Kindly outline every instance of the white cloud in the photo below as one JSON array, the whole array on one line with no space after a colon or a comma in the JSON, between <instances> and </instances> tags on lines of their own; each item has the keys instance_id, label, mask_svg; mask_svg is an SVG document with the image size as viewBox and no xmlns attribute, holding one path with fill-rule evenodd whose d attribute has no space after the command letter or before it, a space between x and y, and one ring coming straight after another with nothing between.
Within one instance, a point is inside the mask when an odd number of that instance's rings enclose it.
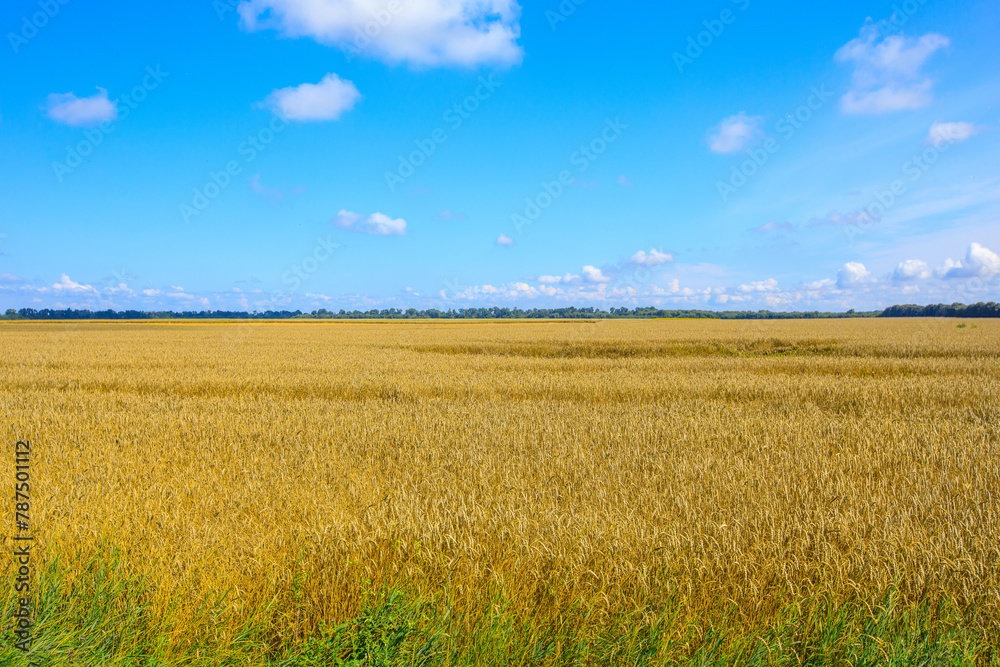
<instances>
[{"instance_id":1,"label":"white cloud","mask_svg":"<svg viewBox=\"0 0 1000 667\"><path fill-rule=\"evenodd\" d=\"M545 305L596 305L603 308L627 306L653 306L663 308L700 308L708 306L723 306L730 309L813 310L845 311L850 309L878 311L893 303L911 303L915 294L925 303L961 301L969 304L981 300L995 300L996 287L1000 278L1000 257L978 244L972 244L962 262L950 260L941 272L931 272L922 260L904 260L887 274L876 276L861 262L850 262L841 267L835 278L825 278L784 290L774 278L755 280L749 277L744 284L718 282L725 274L700 274L713 281L682 287L677 278L640 285L624 286L608 280L603 271L589 265L582 270L583 278L572 274L531 278L535 288L523 283L485 285L466 289L450 298L489 305L500 303L521 304L530 299ZM983 276L991 279L957 283L943 278L948 277ZM689 267L679 264L677 271L687 271Z\"/></svg>"},{"instance_id":2,"label":"white cloud","mask_svg":"<svg viewBox=\"0 0 1000 667\"><path fill-rule=\"evenodd\" d=\"M630 259L630 263L643 266L652 267L672 262L674 258L672 254L668 252L661 252L654 248L648 253L642 250L635 253Z\"/></svg>"},{"instance_id":3,"label":"white cloud","mask_svg":"<svg viewBox=\"0 0 1000 667\"><path fill-rule=\"evenodd\" d=\"M94 126L106 121L114 120L118 117L117 102L109 101L107 90L97 87L98 93L90 97L79 98L73 93L58 94L54 93L48 96L47 105L48 116L54 121L73 126Z\"/></svg>"},{"instance_id":4,"label":"white cloud","mask_svg":"<svg viewBox=\"0 0 1000 667\"><path fill-rule=\"evenodd\" d=\"M925 261L911 259L903 262L899 263L893 273L893 281L902 282L926 279L931 277L931 272Z\"/></svg>"},{"instance_id":5,"label":"white cloud","mask_svg":"<svg viewBox=\"0 0 1000 667\"><path fill-rule=\"evenodd\" d=\"M62 274L60 281L51 286L54 291L58 294L62 293L85 294L89 294L98 295L98 291L93 286L77 283L71 280L67 274Z\"/></svg>"},{"instance_id":6,"label":"white cloud","mask_svg":"<svg viewBox=\"0 0 1000 667\"><path fill-rule=\"evenodd\" d=\"M520 35L520 7L515 0L356 0L244 0L238 8L244 27L250 30L274 29L293 37L305 36L343 49L352 54L365 54L390 63L406 62L418 66L473 66L492 63L515 64L521 61L522 51L516 42Z\"/></svg>"},{"instance_id":7,"label":"white cloud","mask_svg":"<svg viewBox=\"0 0 1000 667\"><path fill-rule=\"evenodd\" d=\"M273 91L266 100L265 104L285 119L302 122L311 121L337 120L345 112L353 108L361 96L354 84L350 81L341 79L338 75L332 73L326 75L318 84L304 83L298 86L284 88Z\"/></svg>"},{"instance_id":8,"label":"white cloud","mask_svg":"<svg viewBox=\"0 0 1000 667\"><path fill-rule=\"evenodd\" d=\"M936 122L931 127L925 142L936 146L940 146L946 143L954 143L967 140L979 131L977 127L971 123L965 122Z\"/></svg>"},{"instance_id":9,"label":"white cloud","mask_svg":"<svg viewBox=\"0 0 1000 667\"><path fill-rule=\"evenodd\" d=\"M118 283L117 285L112 285L104 288L102 293L112 296L135 296L135 292L128 287L126 283Z\"/></svg>"},{"instance_id":10,"label":"white cloud","mask_svg":"<svg viewBox=\"0 0 1000 667\"><path fill-rule=\"evenodd\" d=\"M591 265L587 265L582 268L582 273L585 280L591 283L607 283L611 281L611 279L603 274L601 270Z\"/></svg>"},{"instance_id":11,"label":"white cloud","mask_svg":"<svg viewBox=\"0 0 1000 667\"><path fill-rule=\"evenodd\" d=\"M538 282L548 285L561 284L574 284L580 282L580 276L571 273L567 273L563 276L555 276L543 275L538 278Z\"/></svg>"},{"instance_id":12,"label":"white cloud","mask_svg":"<svg viewBox=\"0 0 1000 667\"><path fill-rule=\"evenodd\" d=\"M972 243L967 251L966 258L962 261L946 260L945 265L939 273L945 278L991 277L1000 273L1000 256L978 243Z\"/></svg>"},{"instance_id":13,"label":"white cloud","mask_svg":"<svg viewBox=\"0 0 1000 667\"><path fill-rule=\"evenodd\" d=\"M804 284L802 289L809 291L822 291L831 290L837 287L837 281L828 278Z\"/></svg>"},{"instance_id":14,"label":"white cloud","mask_svg":"<svg viewBox=\"0 0 1000 667\"><path fill-rule=\"evenodd\" d=\"M736 152L745 148L763 134L760 128L764 118L760 116L749 117L745 112L741 112L724 120L717 126L711 130L709 137L709 147L712 152L723 154Z\"/></svg>"},{"instance_id":15,"label":"white cloud","mask_svg":"<svg viewBox=\"0 0 1000 667\"><path fill-rule=\"evenodd\" d=\"M744 284L739 286L739 291L744 293L765 292L773 292L778 290L778 284L777 279L771 278L764 281L753 282L749 284Z\"/></svg>"},{"instance_id":16,"label":"white cloud","mask_svg":"<svg viewBox=\"0 0 1000 667\"><path fill-rule=\"evenodd\" d=\"M936 33L929 33L917 38L893 35L882 38L879 25L869 21L862 29L859 36L840 48L835 55L836 62L854 64L853 88L841 98L841 109L847 114L875 114L922 108L931 103L933 83L920 72L930 57L950 44L948 38Z\"/></svg>"},{"instance_id":17,"label":"white cloud","mask_svg":"<svg viewBox=\"0 0 1000 667\"><path fill-rule=\"evenodd\" d=\"M498 237L495 242L496 245L506 246L510 246L514 244L514 239L506 234L501 233Z\"/></svg>"},{"instance_id":18,"label":"white cloud","mask_svg":"<svg viewBox=\"0 0 1000 667\"><path fill-rule=\"evenodd\" d=\"M402 235L406 234L407 222L403 219L393 219L381 213L377 212L367 216L341 209L335 217L333 221L339 228L366 234L390 236L395 235Z\"/></svg>"},{"instance_id":19,"label":"white cloud","mask_svg":"<svg viewBox=\"0 0 1000 667\"><path fill-rule=\"evenodd\" d=\"M843 289L861 286L871 279L871 274L863 264L858 262L850 262L838 271L837 287Z\"/></svg>"},{"instance_id":20,"label":"white cloud","mask_svg":"<svg viewBox=\"0 0 1000 667\"><path fill-rule=\"evenodd\" d=\"M845 113L854 114L880 114L922 108L929 105L932 100L932 85L929 80L908 86L889 85L872 91L862 92L854 90L847 93L841 98L841 108Z\"/></svg>"}]
</instances>

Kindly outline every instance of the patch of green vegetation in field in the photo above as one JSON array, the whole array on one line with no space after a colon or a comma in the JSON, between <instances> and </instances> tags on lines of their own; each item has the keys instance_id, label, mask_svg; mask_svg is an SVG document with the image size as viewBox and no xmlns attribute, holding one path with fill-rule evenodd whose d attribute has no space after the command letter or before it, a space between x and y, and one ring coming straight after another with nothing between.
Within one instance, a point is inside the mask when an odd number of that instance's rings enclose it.
<instances>
[{"instance_id":1,"label":"patch of green vegetation in field","mask_svg":"<svg viewBox=\"0 0 1000 667\"><path fill-rule=\"evenodd\" d=\"M625 665L900 665L997 665L996 636L976 627L974 621L949 604L905 606L891 590L871 599L833 605L822 596L798 601L773 620L750 627L726 613L715 619L682 618L678 608L642 611L597 620L581 609L566 610L557 621L540 622L514 614L500 590L484 597L480 608L461 612L449 603L446 592L428 596L400 591L373 592L361 613L346 622L320 625L318 631L299 637L275 636L272 621L279 611L274 604L261 606L235 634L234 641L214 642L210 634L214 617L227 605L224 595L200 605L200 619L153 619L146 605L150 584L130 575L123 559L110 552L90 559L81 569L58 559L50 560L39 576L31 652L17 650L9 621L0 637L0 664L7 666L160 667L179 665L194 667L360 667L533 665L544 666ZM186 646L171 645L172 626L178 623L209 628L203 642ZM10 620L15 600L8 592L3 618Z\"/></svg>"}]
</instances>

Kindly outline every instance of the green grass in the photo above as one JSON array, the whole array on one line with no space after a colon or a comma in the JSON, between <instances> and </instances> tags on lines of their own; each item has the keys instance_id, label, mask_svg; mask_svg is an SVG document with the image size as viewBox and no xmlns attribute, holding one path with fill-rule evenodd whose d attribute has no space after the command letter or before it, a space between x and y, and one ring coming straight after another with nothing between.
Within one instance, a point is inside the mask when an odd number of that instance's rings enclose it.
<instances>
[{"instance_id":1,"label":"green grass","mask_svg":"<svg viewBox=\"0 0 1000 667\"><path fill-rule=\"evenodd\" d=\"M191 624L201 630L200 639L176 637L149 612L150 583L130 574L122 559L111 553L84 560L51 560L38 575L33 648L27 655L14 647L10 621L14 607L13 586L8 584L0 646L0 666L153 667L180 665L198 667L458 666L525 665L553 666L600 665L859 665L998 665L1000 657L994 648L998 633L978 627L973 619L947 603L904 606L891 590L871 599L833 605L821 596L791 604L779 618L750 627L730 614L704 620L682 618L679 605L596 621L584 608L564 610L555 620L541 621L512 614L501 590L484 596L479 609L459 611L442 592L429 597L402 591L373 592L361 614L343 623L324 625L310 636L282 640L274 628L285 611L270 603L245 620L232 641L213 641L211 631L226 605L225 594L203 602Z\"/></svg>"}]
</instances>

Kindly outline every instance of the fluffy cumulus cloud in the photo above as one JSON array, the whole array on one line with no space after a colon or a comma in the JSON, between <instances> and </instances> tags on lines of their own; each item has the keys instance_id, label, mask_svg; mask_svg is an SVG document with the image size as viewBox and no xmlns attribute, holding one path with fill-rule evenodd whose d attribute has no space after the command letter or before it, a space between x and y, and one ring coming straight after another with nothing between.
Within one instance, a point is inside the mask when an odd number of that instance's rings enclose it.
<instances>
[{"instance_id":1,"label":"fluffy cumulus cloud","mask_svg":"<svg viewBox=\"0 0 1000 667\"><path fill-rule=\"evenodd\" d=\"M496 245L505 246L510 246L514 244L514 239L506 234L501 233L498 237L495 242Z\"/></svg>"},{"instance_id":2,"label":"fluffy cumulus cloud","mask_svg":"<svg viewBox=\"0 0 1000 667\"><path fill-rule=\"evenodd\" d=\"M835 55L836 62L854 64L852 88L840 99L843 112L854 114L879 114L921 108L930 104L933 98L933 82L922 73L923 66L936 53L950 45L948 38L936 33L929 33L917 38L896 34L883 37L881 25L869 21L862 29L859 36L840 48Z\"/></svg>"},{"instance_id":3,"label":"fluffy cumulus cloud","mask_svg":"<svg viewBox=\"0 0 1000 667\"><path fill-rule=\"evenodd\" d=\"M117 103L108 99L108 94L106 90L98 87L98 91L95 95L88 97L78 97L73 93L58 94L54 93L48 96L46 110L49 117L56 122L78 127L91 127L106 121L114 120L118 117Z\"/></svg>"},{"instance_id":4,"label":"fluffy cumulus cloud","mask_svg":"<svg viewBox=\"0 0 1000 667\"><path fill-rule=\"evenodd\" d=\"M58 294L92 295L97 297L98 291L93 286L78 283L71 280L67 274L62 274L60 281L51 286L53 291Z\"/></svg>"},{"instance_id":5,"label":"fluffy cumulus cloud","mask_svg":"<svg viewBox=\"0 0 1000 667\"><path fill-rule=\"evenodd\" d=\"M978 243L972 243L968 249L964 260L958 261L948 259L940 272L946 279L975 277L984 278L989 278L1000 274L1000 256Z\"/></svg>"},{"instance_id":6,"label":"fluffy cumulus cloud","mask_svg":"<svg viewBox=\"0 0 1000 667\"><path fill-rule=\"evenodd\" d=\"M857 262L849 262L842 267L838 272L837 283L837 287L841 289L847 289L859 287L870 281L872 277L870 271L866 268L864 264Z\"/></svg>"},{"instance_id":7,"label":"fluffy cumulus cloud","mask_svg":"<svg viewBox=\"0 0 1000 667\"><path fill-rule=\"evenodd\" d=\"M725 119L717 126L710 131L708 139L709 148L713 153L726 154L740 151L755 142L763 133L761 129L763 117L757 116L751 117L743 111Z\"/></svg>"},{"instance_id":8,"label":"fluffy cumulus cloud","mask_svg":"<svg viewBox=\"0 0 1000 667\"><path fill-rule=\"evenodd\" d=\"M388 216L377 212L370 215L364 215L341 209L332 221L340 228L351 231L373 235L392 236L405 235L408 223L403 219L392 219Z\"/></svg>"},{"instance_id":9,"label":"fluffy cumulus cloud","mask_svg":"<svg viewBox=\"0 0 1000 667\"><path fill-rule=\"evenodd\" d=\"M649 267L659 266L673 261L673 255L668 252L661 252L654 248L648 252L642 250L638 251L629 260L632 264Z\"/></svg>"},{"instance_id":10,"label":"fluffy cumulus cloud","mask_svg":"<svg viewBox=\"0 0 1000 667\"><path fill-rule=\"evenodd\" d=\"M944 144L954 143L967 140L978 132L978 128L971 123L965 122L936 122L931 127L925 142L935 146L941 146Z\"/></svg>"},{"instance_id":11,"label":"fluffy cumulus cloud","mask_svg":"<svg viewBox=\"0 0 1000 667\"><path fill-rule=\"evenodd\" d=\"M273 91L265 101L265 105L272 109L275 113L288 120L300 122L338 120L343 113L352 109L361 97L353 82L341 79L337 74L328 74L317 84L305 83L298 86L288 87Z\"/></svg>"},{"instance_id":12,"label":"fluffy cumulus cloud","mask_svg":"<svg viewBox=\"0 0 1000 667\"><path fill-rule=\"evenodd\" d=\"M520 7L515 0L370 0L244 0L238 7L243 26L250 31L272 29L287 36L311 38L343 49L352 55L369 56L390 63L407 63L417 66L474 66L486 64L515 64L521 61L522 51L517 41L520 36Z\"/></svg>"},{"instance_id":13,"label":"fluffy cumulus cloud","mask_svg":"<svg viewBox=\"0 0 1000 667\"><path fill-rule=\"evenodd\" d=\"M596 267L589 265L582 267L582 273L585 280L590 283L607 283L611 281L611 278L603 274L601 270Z\"/></svg>"},{"instance_id":14,"label":"fluffy cumulus cloud","mask_svg":"<svg viewBox=\"0 0 1000 667\"><path fill-rule=\"evenodd\" d=\"M903 282L928 279L932 275L928 265L924 261L912 259L899 263L893 273L893 280L899 282Z\"/></svg>"}]
</instances>

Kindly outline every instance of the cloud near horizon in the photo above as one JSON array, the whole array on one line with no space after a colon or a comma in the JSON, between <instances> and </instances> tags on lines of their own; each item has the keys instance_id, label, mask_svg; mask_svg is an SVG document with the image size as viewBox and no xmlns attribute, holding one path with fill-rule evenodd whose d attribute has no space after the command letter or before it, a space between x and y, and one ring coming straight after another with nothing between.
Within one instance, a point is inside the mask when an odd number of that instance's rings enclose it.
<instances>
[{"instance_id":1,"label":"cloud near horizon","mask_svg":"<svg viewBox=\"0 0 1000 667\"><path fill-rule=\"evenodd\" d=\"M907 260L897 265L893 273L893 279L900 282L929 279L932 274L926 262L919 260Z\"/></svg>"},{"instance_id":2,"label":"cloud near horizon","mask_svg":"<svg viewBox=\"0 0 1000 667\"><path fill-rule=\"evenodd\" d=\"M861 262L848 262L838 271L837 284L838 288L845 289L858 287L864 284L870 280L872 276L869 270Z\"/></svg>"},{"instance_id":3,"label":"cloud near horizon","mask_svg":"<svg viewBox=\"0 0 1000 667\"><path fill-rule=\"evenodd\" d=\"M837 271L836 277L783 286L775 277L728 285L705 283L703 277L713 275L698 271L698 266L672 264L667 273L654 273L649 281L638 283L619 273L607 274L593 265L585 265L580 274L547 275L506 283L495 283L449 290L443 298L450 303L521 306L592 305L601 307L650 306L669 308L724 307L728 309L815 310L881 310L887 306L906 303L940 303L993 301L1000 285L1000 256L979 243L972 242L962 260L947 259L941 267L932 271L926 261L913 259L902 261L884 275L876 275L862 262L848 262ZM438 307L440 299L418 295L435 292L409 288L388 299L362 295L334 296L312 293L301 295L279 291L232 289L203 294L189 293L177 285L134 291L122 282L102 286L73 281L66 273L54 284L29 283L12 274L0 274L0 293L18 299L16 306L103 309L183 309L194 305L204 309L287 310L327 307L335 303L346 309L382 307ZM366 230L365 216L343 212L353 231L380 233Z\"/></svg>"},{"instance_id":4,"label":"cloud near horizon","mask_svg":"<svg viewBox=\"0 0 1000 667\"><path fill-rule=\"evenodd\" d=\"M963 278L989 278L1000 274L1000 256L978 243L972 243L968 249L963 261L947 260L941 272L946 279Z\"/></svg>"}]
</instances>

